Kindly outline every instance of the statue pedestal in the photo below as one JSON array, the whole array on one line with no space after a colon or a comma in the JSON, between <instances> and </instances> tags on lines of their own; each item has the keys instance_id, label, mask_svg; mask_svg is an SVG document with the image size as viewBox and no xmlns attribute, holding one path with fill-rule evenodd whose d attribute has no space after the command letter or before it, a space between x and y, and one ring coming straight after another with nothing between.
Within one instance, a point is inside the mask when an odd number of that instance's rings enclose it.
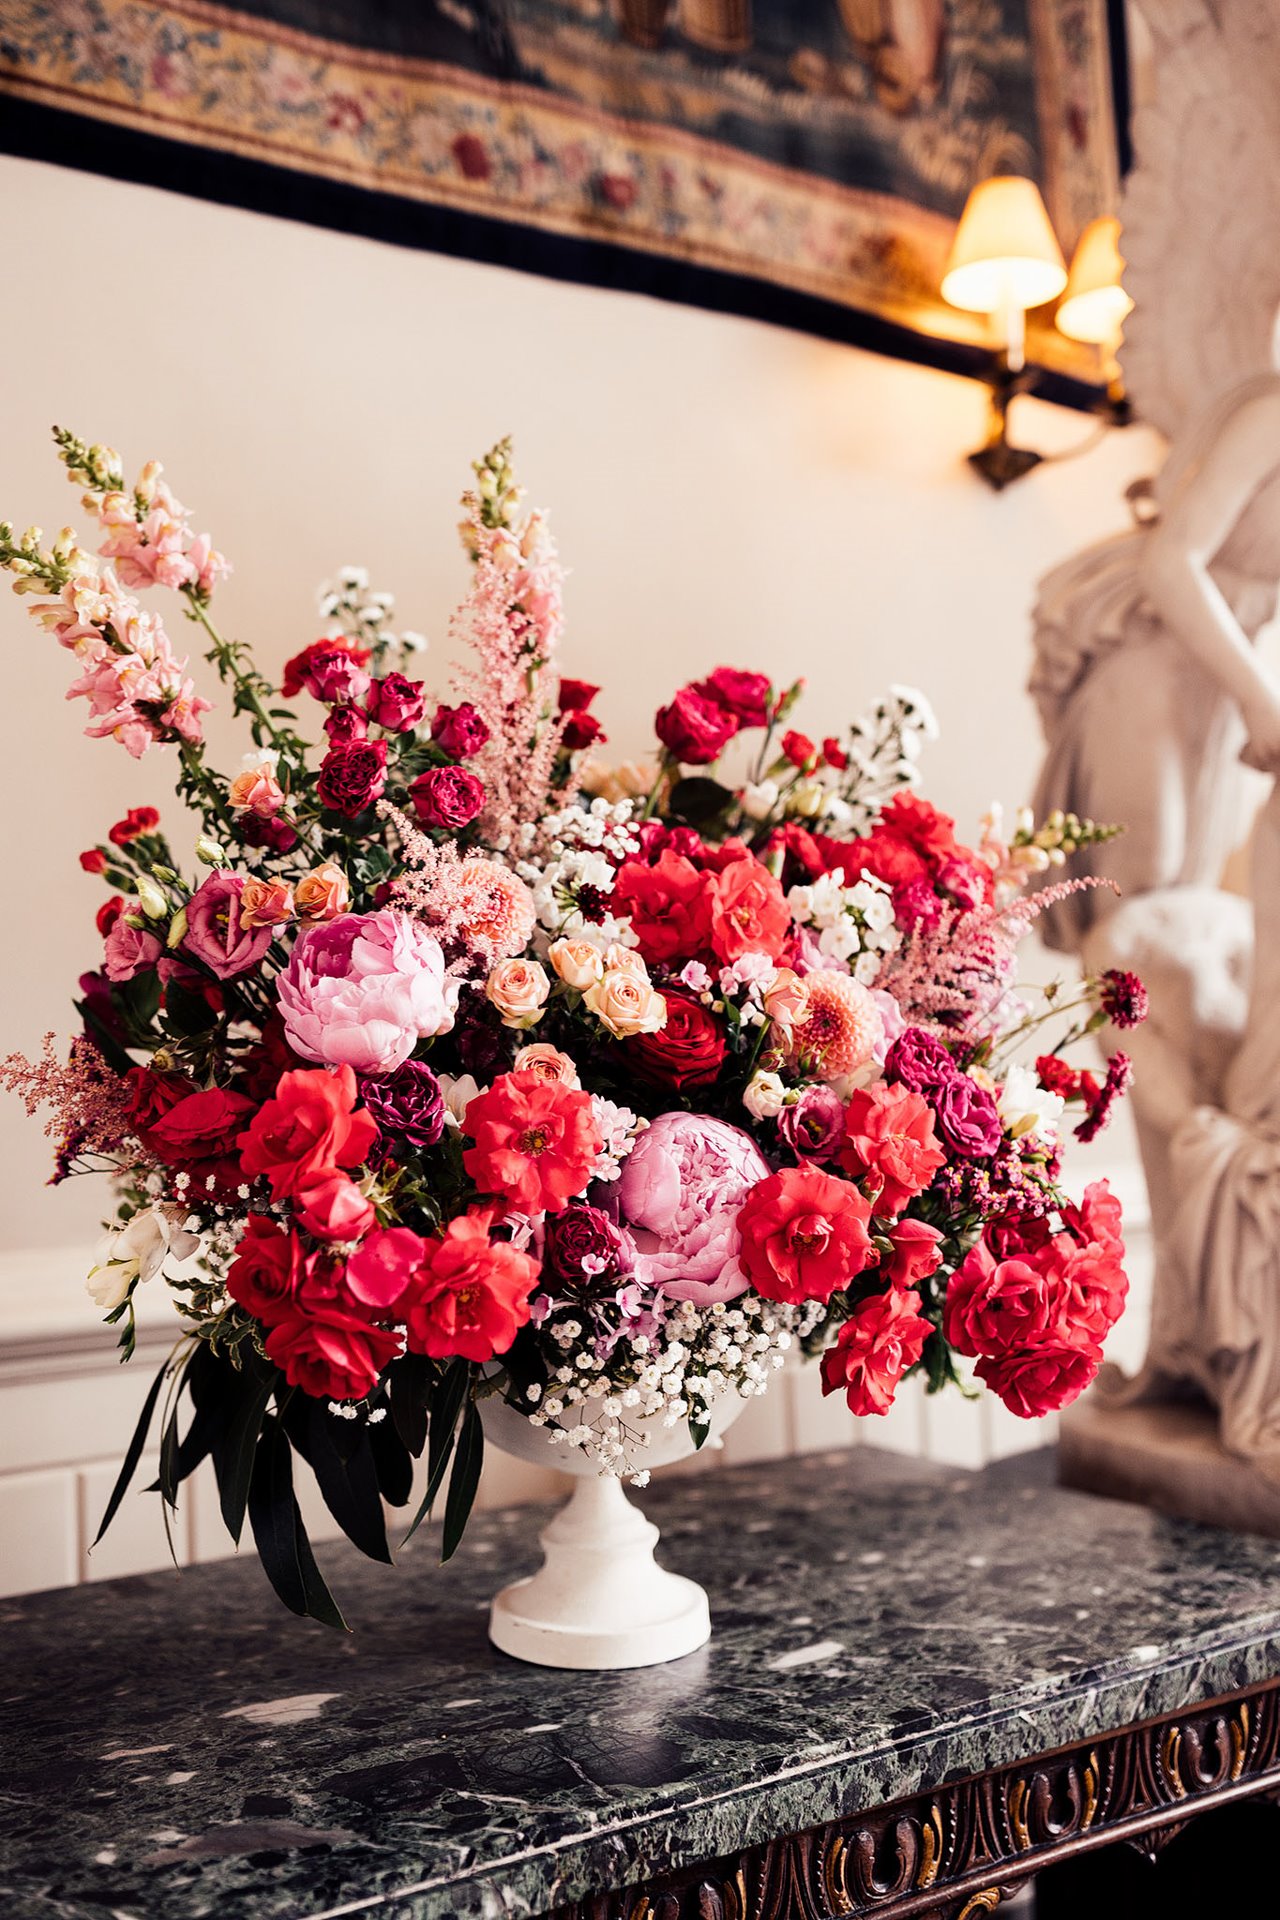
<instances>
[{"instance_id":1,"label":"statue pedestal","mask_svg":"<svg viewBox=\"0 0 1280 1920\"><path fill-rule=\"evenodd\" d=\"M1205 1406L1168 1402L1116 1408L1092 1404L1087 1398L1061 1414L1057 1474L1062 1485L1141 1504L1175 1517L1280 1539L1280 1489L1227 1451L1220 1440L1216 1413Z\"/></svg>"}]
</instances>

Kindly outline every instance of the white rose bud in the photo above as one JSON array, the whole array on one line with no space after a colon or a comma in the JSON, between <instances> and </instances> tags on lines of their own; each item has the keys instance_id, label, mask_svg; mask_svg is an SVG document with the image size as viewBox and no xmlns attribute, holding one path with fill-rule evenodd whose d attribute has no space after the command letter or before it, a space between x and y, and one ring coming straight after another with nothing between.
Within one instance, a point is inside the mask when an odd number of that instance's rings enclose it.
<instances>
[{"instance_id":1,"label":"white rose bud","mask_svg":"<svg viewBox=\"0 0 1280 1920\"><path fill-rule=\"evenodd\" d=\"M169 904L164 894L148 876L144 875L139 877L137 884L137 897L142 913L149 919L157 920L166 917L170 911Z\"/></svg>"},{"instance_id":2,"label":"white rose bud","mask_svg":"<svg viewBox=\"0 0 1280 1920\"><path fill-rule=\"evenodd\" d=\"M195 856L201 863L214 867L220 867L226 860L226 851L218 842L208 835L202 833L195 844Z\"/></svg>"},{"instance_id":3,"label":"white rose bud","mask_svg":"<svg viewBox=\"0 0 1280 1920\"><path fill-rule=\"evenodd\" d=\"M779 1075L773 1072L757 1071L743 1092L743 1103L749 1114L758 1121L775 1117L781 1110L785 1102L786 1088Z\"/></svg>"}]
</instances>

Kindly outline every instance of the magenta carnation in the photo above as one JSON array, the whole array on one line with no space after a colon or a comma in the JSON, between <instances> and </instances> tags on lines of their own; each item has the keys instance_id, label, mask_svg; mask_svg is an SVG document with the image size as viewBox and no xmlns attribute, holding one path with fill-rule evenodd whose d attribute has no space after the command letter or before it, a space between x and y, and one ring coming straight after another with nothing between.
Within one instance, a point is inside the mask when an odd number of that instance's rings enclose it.
<instances>
[{"instance_id":1,"label":"magenta carnation","mask_svg":"<svg viewBox=\"0 0 1280 1920\"><path fill-rule=\"evenodd\" d=\"M725 1122L693 1112L671 1111L660 1114L640 1137L624 1165L619 1184L620 1205L637 1247L636 1279L701 1307L733 1299L749 1285L738 1261L741 1239L736 1219L748 1192L771 1172L767 1160L746 1133Z\"/></svg>"},{"instance_id":2,"label":"magenta carnation","mask_svg":"<svg viewBox=\"0 0 1280 1920\"><path fill-rule=\"evenodd\" d=\"M288 967L278 981L279 1004L288 1040L299 1057L327 1065L349 1065L361 1073L388 1073L407 1060L419 1040L451 1029L458 990L445 979L445 964L438 940L402 912L386 909L373 914L349 915L309 928L297 938Z\"/></svg>"}]
</instances>

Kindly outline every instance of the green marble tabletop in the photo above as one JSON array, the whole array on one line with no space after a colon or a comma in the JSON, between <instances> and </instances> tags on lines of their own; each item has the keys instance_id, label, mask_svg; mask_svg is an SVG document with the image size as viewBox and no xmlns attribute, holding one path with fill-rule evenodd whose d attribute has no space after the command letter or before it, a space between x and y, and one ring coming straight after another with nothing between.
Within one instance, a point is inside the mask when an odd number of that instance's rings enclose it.
<instances>
[{"instance_id":1,"label":"green marble tabletop","mask_svg":"<svg viewBox=\"0 0 1280 1920\"><path fill-rule=\"evenodd\" d=\"M968 1473L917 1466L868 1448L668 1481L642 1498L662 1527L666 1562L708 1586L716 1633L707 1649L669 1666L606 1676L522 1666L490 1649L484 1627L490 1591L536 1560L536 1509L480 1515L455 1561L441 1570L425 1535L389 1571L338 1545L319 1556L356 1630L346 1637L280 1611L253 1558L0 1602L0 1914L7 1920L314 1920L369 1913L382 1920L534 1915L591 1891L622 1885L1213 1696L1280 1672L1280 1549L1052 1487L1046 1463Z\"/></svg>"}]
</instances>

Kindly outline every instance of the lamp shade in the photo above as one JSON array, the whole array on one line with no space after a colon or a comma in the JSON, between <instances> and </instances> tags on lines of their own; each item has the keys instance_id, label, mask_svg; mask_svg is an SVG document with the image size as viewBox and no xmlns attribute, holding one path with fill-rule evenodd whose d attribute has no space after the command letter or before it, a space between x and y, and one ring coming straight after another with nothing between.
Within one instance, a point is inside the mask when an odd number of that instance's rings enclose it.
<instances>
[{"instance_id":1,"label":"lamp shade","mask_svg":"<svg viewBox=\"0 0 1280 1920\"><path fill-rule=\"evenodd\" d=\"M942 297L956 308L990 314L1010 308L1028 309L1055 299L1067 282L1066 266L1038 188L1032 180L1018 176L994 176L971 189L941 285Z\"/></svg>"},{"instance_id":2,"label":"lamp shade","mask_svg":"<svg viewBox=\"0 0 1280 1920\"><path fill-rule=\"evenodd\" d=\"M1119 248L1120 224L1117 218L1106 216L1094 219L1083 230L1075 250L1064 295L1055 319L1060 332L1075 341L1112 346L1118 339L1124 320L1134 303L1121 284L1124 263Z\"/></svg>"}]
</instances>

